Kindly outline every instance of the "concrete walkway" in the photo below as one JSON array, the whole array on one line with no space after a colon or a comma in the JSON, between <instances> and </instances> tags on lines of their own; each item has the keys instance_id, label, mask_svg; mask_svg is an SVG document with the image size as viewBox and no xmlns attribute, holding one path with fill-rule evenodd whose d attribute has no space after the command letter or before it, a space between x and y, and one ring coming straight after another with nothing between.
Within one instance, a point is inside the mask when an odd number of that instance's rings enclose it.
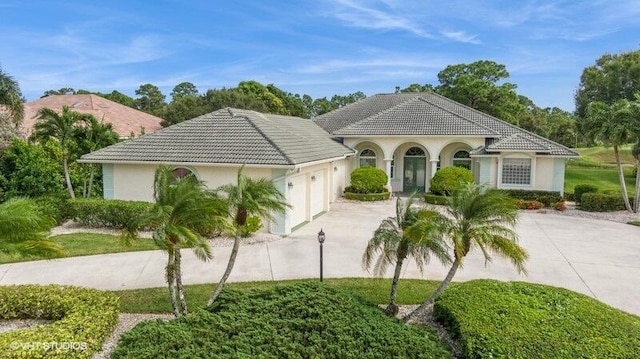
<instances>
[{"instance_id":1,"label":"concrete walkway","mask_svg":"<svg viewBox=\"0 0 640 359\"><path fill-rule=\"evenodd\" d=\"M640 227L610 222L522 211L517 229L523 246L529 251L528 276L518 274L509 262L497 257L486 266L481 253L473 251L467 258L463 269L459 270L454 280L461 281L479 278L491 278L503 280L520 280L563 287L591 296L617 308L640 315ZM323 227L327 238L324 247L324 277L371 277L360 265L361 256L369 238L382 219L393 214L395 206L389 201L384 203L355 204L346 202L333 204L332 210L284 239L274 242L242 246L230 281L258 281L317 277L319 272L319 249L316 234ZM165 255L159 251L145 251L81 257L0 265L0 285L34 283L41 284L56 283L114 290L164 286ZM224 271L231 248L214 248L214 260L207 263L197 260L189 250L185 250L183 269L185 284L216 283ZM441 280L449 269L433 261L422 276L412 262L404 269L403 277Z\"/></svg>"}]
</instances>

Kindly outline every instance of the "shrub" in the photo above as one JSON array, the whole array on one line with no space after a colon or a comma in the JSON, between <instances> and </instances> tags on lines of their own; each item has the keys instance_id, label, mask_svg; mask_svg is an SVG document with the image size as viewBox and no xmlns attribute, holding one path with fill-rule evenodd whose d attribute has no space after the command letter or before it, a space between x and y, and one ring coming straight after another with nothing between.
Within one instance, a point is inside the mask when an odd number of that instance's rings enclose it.
<instances>
[{"instance_id":1,"label":"shrub","mask_svg":"<svg viewBox=\"0 0 640 359\"><path fill-rule=\"evenodd\" d=\"M554 207L555 210L561 211L565 211L567 208L566 202L563 200L555 203L553 207Z\"/></svg>"},{"instance_id":2,"label":"shrub","mask_svg":"<svg viewBox=\"0 0 640 359\"><path fill-rule=\"evenodd\" d=\"M261 218L257 216L251 216L247 218L245 226L240 227L240 233L242 237L248 237L252 234L258 231L263 227Z\"/></svg>"},{"instance_id":3,"label":"shrub","mask_svg":"<svg viewBox=\"0 0 640 359\"><path fill-rule=\"evenodd\" d=\"M570 192L565 192L564 195L564 199L567 201L571 201L575 202L575 197L574 193Z\"/></svg>"},{"instance_id":4,"label":"shrub","mask_svg":"<svg viewBox=\"0 0 640 359\"><path fill-rule=\"evenodd\" d=\"M591 212L607 212L621 210L625 209L623 201L619 194L591 193L584 193L581 197L581 209Z\"/></svg>"},{"instance_id":5,"label":"shrub","mask_svg":"<svg viewBox=\"0 0 640 359\"><path fill-rule=\"evenodd\" d=\"M640 318L620 311L587 296L564 289L542 285L519 282L502 282L494 280L474 280L449 287L435 303L434 314L436 320L442 322L459 344L463 357L476 358L633 358L640 352Z\"/></svg>"},{"instance_id":6,"label":"shrub","mask_svg":"<svg viewBox=\"0 0 640 359\"><path fill-rule=\"evenodd\" d=\"M386 185L388 179L386 173L381 169L373 167L359 167L351 173L351 185L348 192L345 188L345 192L358 193L381 193L385 190L384 186Z\"/></svg>"},{"instance_id":7,"label":"shrub","mask_svg":"<svg viewBox=\"0 0 640 359\"><path fill-rule=\"evenodd\" d=\"M11 331L0 334L0 352L3 358L90 358L94 352L101 350L103 342L112 331L118 320L119 298L113 294L92 289L53 285L42 286L34 285L0 287L0 319L17 319L34 318L55 320L51 324L40 325L27 329ZM61 346L54 350L47 351L45 346L28 346L32 343L57 343ZM15 343L25 345L15 349Z\"/></svg>"},{"instance_id":8,"label":"shrub","mask_svg":"<svg viewBox=\"0 0 640 359\"><path fill-rule=\"evenodd\" d=\"M588 184L579 184L574 187L574 197L576 204L580 205L581 203L581 198L584 193L593 193L598 192L598 187L594 185Z\"/></svg>"},{"instance_id":9,"label":"shrub","mask_svg":"<svg viewBox=\"0 0 640 359\"><path fill-rule=\"evenodd\" d=\"M532 210L540 209L545 207L545 205L541 202L533 200L526 200L518 199L516 203L519 209Z\"/></svg>"},{"instance_id":10,"label":"shrub","mask_svg":"<svg viewBox=\"0 0 640 359\"><path fill-rule=\"evenodd\" d=\"M559 192L546 191L534 190L501 190L508 194L512 197L516 199L527 201L534 201L541 202L544 207L548 207L563 199Z\"/></svg>"},{"instance_id":11,"label":"shrub","mask_svg":"<svg viewBox=\"0 0 640 359\"><path fill-rule=\"evenodd\" d=\"M437 205L443 205L447 204L447 198L446 196L438 195L431 193L427 193L424 195L424 199L426 203Z\"/></svg>"},{"instance_id":12,"label":"shrub","mask_svg":"<svg viewBox=\"0 0 640 359\"><path fill-rule=\"evenodd\" d=\"M368 201L373 201L386 200L390 198L390 192L386 188L383 192L377 193L356 193L348 192L347 193L345 189L344 197L349 200Z\"/></svg>"},{"instance_id":13,"label":"shrub","mask_svg":"<svg viewBox=\"0 0 640 359\"><path fill-rule=\"evenodd\" d=\"M143 322L124 334L112 354L112 358L156 358L160 357L183 358L442 358L451 357L450 353L428 328L407 326L397 320L386 317L378 307L354 296L319 283L306 283L279 287L269 290L254 290L247 292L225 290L208 311L203 310L169 322L157 321Z\"/></svg>"},{"instance_id":14,"label":"shrub","mask_svg":"<svg viewBox=\"0 0 640 359\"><path fill-rule=\"evenodd\" d=\"M451 166L440 169L436 172L430 183L430 191L435 194L440 195L449 195L462 183L470 183L474 181L473 173L464 167Z\"/></svg>"},{"instance_id":15,"label":"shrub","mask_svg":"<svg viewBox=\"0 0 640 359\"><path fill-rule=\"evenodd\" d=\"M142 213L149 211L153 205L152 203L139 201L110 200L98 199L74 199L68 201L69 206L70 218L88 227L103 227L120 229L125 228L128 222L133 218L138 216Z\"/></svg>"},{"instance_id":16,"label":"shrub","mask_svg":"<svg viewBox=\"0 0 640 359\"><path fill-rule=\"evenodd\" d=\"M40 197L34 198L34 202L35 201L41 214L47 217L51 218L59 225L65 222L69 217L69 211L66 196L47 196L45 197Z\"/></svg>"}]
</instances>

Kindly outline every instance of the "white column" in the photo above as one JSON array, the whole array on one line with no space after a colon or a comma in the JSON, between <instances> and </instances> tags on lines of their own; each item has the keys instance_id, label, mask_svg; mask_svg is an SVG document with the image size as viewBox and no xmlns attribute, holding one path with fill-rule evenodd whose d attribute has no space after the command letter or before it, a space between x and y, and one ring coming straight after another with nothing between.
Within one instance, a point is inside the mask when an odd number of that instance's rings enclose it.
<instances>
[{"instance_id":1,"label":"white column","mask_svg":"<svg viewBox=\"0 0 640 359\"><path fill-rule=\"evenodd\" d=\"M387 186L390 191L391 191L391 183L390 185L391 177L391 165L392 159L384 159L385 169L385 173L386 173L388 178L387 181Z\"/></svg>"},{"instance_id":2,"label":"white column","mask_svg":"<svg viewBox=\"0 0 640 359\"><path fill-rule=\"evenodd\" d=\"M433 177L437 171L438 159L432 159L430 160L431 164L431 169L430 178L434 178Z\"/></svg>"}]
</instances>

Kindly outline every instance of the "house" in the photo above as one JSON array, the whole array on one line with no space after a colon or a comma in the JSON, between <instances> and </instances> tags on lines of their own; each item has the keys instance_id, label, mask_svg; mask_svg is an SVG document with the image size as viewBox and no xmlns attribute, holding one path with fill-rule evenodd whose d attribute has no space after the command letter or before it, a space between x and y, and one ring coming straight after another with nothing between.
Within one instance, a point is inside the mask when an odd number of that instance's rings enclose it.
<instances>
[{"instance_id":1,"label":"house","mask_svg":"<svg viewBox=\"0 0 640 359\"><path fill-rule=\"evenodd\" d=\"M263 114L253 111L226 108L210 113L128 141L122 142L83 156L78 162L102 164L104 193L105 198L152 201L154 173L158 164L170 164L174 166L176 175L192 173L210 188L235 182L238 168L244 164L244 173L249 176L271 178L277 187L285 196L292 209L274 219L268 226L270 233L287 234L300 225L329 210L329 205L340 196L345 186L347 159L355 154L353 150L331 139L329 135L310 120L295 117Z\"/></svg>"},{"instance_id":2,"label":"house","mask_svg":"<svg viewBox=\"0 0 640 359\"><path fill-rule=\"evenodd\" d=\"M568 158L577 157L577 153L559 144L434 93L402 93L375 95L318 117L313 121L347 146L356 150L357 155L347 168L347 173L360 166L370 165L386 170L392 190L400 192L428 191L430 180L440 167L459 166L471 169L477 183L486 183L495 188L553 191L563 192L565 163Z\"/></svg>"},{"instance_id":3,"label":"house","mask_svg":"<svg viewBox=\"0 0 640 359\"><path fill-rule=\"evenodd\" d=\"M161 163L175 166L176 176L192 172L210 188L235 182L237 169L244 164L248 176L271 178L292 207L286 214L277 217L267 226L272 233L286 234L328 210L349 183L349 174L359 166L375 166L385 170L389 178L388 186L395 192L428 191L430 180L440 167L459 166L470 169L479 183L486 183L497 188L557 191L563 191L565 160L579 155L566 147L433 93L375 95L318 117L312 121L294 117L264 114L253 111L227 108L210 113L132 140L123 142L83 156L79 162L102 163L105 198L152 201L154 170Z\"/></svg>"},{"instance_id":4,"label":"house","mask_svg":"<svg viewBox=\"0 0 640 359\"><path fill-rule=\"evenodd\" d=\"M132 133L137 136L141 134L153 132L161 128L161 118L146 113L115 102L93 94L81 94L77 95L53 95L24 103L24 119L20 129L23 136L28 137L32 131L37 119L37 113L42 108L48 108L61 113L63 106L67 106L72 110L81 113L91 114L99 121L112 124L115 132L122 138L130 138Z\"/></svg>"}]
</instances>

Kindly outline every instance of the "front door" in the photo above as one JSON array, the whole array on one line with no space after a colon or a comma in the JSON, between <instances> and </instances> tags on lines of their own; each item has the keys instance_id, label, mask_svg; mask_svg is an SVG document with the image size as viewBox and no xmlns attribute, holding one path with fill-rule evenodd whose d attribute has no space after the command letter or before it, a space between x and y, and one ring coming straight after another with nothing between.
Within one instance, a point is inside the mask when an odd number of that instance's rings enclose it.
<instances>
[{"instance_id":1,"label":"front door","mask_svg":"<svg viewBox=\"0 0 640 359\"><path fill-rule=\"evenodd\" d=\"M412 193L413 192L425 192L426 157L414 157L404 156L404 176L403 191Z\"/></svg>"}]
</instances>

